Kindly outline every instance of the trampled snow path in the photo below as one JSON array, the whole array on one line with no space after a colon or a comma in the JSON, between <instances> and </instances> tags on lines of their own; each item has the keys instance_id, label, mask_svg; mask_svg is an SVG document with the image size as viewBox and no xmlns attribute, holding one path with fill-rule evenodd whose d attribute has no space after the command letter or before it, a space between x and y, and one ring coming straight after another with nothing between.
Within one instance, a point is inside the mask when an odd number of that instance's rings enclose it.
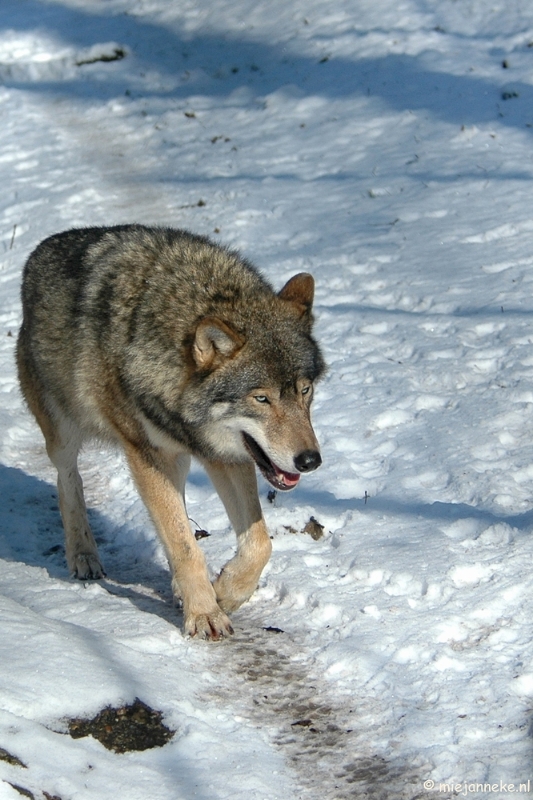
<instances>
[{"instance_id":1,"label":"trampled snow path","mask_svg":"<svg viewBox=\"0 0 533 800\"><path fill-rule=\"evenodd\" d=\"M0 746L27 763L27 770L0 760L0 798L21 797L11 783L32 791L36 798L206 798L445 797L472 783L518 785L531 778L533 673L532 618L533 357L532 353L533 235L533 12L529 0L326 0L204 2L151 0L3 0L0 24L0 606ZM21 265L40 238L65 227L133 221L181 225L237 247L260 266L276 286L301 269L317 278L317 332L331 369L317 393L314 416L325 465L289 495L264 504L275 551L253 601L235 615L235 639L213 647L183 639L171 600L165 559L120 457L94 445L84 454L82 466L92 521L110 578L97 586L70 582L66 574L54 480L39 434L20 400L13 363ZM67 715L89 715L137 696L163 712L178 734L163 749L116 756L91 739L72 740L64 734ZM189 514L213 535L201 541L214 572L228 559L235 542L220 505L201 470L193 468L188 493ZM299 533L312 515L325 526L322 540ZM505 789L472 789L471 794L507 797Z\"/></svg>"},{"instance_id":2,"label":"trampled snow path","mask_svg":"<svg viewBox=\"0 0 533 800\"><path fill-rule=\"evenodd\" d=\"M375 697L340 696L326 684L304 633L298 629L284 631L269 623L268 605L252 603L236 616L236 634L231 640L212 646L182 639L175 626L181 623L180 613L172 607L167 574L142 563L128 563L128 554L117 552L121 576L129 574L130 584L118 577L95 584L66 581L58 539L58 515L53 487L13 469L3 471L0 486L8 507L1 524L13 549L2 562L0 615L5 633L0 654L8 690L0 726L1 745L28 765L28 776L15 767L5 767L4 779L35 792L70 793L82 783L84 796L113 797L117 785L126 787L131 797L247 796L266 797L352 797L354 788L370 797L411 797L421 781L419 765L376 752L376 743L368 740L367 723L384 713ZM166 722L178 730L163 761L157 755L109 756L100 745L83 739L71 744L65 734L65 719L83 710L87 716L110 703L131 701L136 696L166 711ZM264 739L269 741L286 763L283 769L272 752L264 752ZM41 455L34 456L34 471L50 472ZM92 508L93 524L103 547L101 524ZM94 476L87 481L89 496L94 489ZM115 549L112 545L105 560L109 566ZM194 770L186 766L193 752ZM229 758L226 770L219 762ZM46 564L47 571L31 564Z\"/></svg>"}]
</instances>

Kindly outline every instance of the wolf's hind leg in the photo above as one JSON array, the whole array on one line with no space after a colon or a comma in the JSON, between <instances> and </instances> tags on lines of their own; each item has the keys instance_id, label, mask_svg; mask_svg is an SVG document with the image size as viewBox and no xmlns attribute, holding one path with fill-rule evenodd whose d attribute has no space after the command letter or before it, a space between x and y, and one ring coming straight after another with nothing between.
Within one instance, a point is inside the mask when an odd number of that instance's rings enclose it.
<instances>
[{"instance_id":1,"label":"wolf's hind leg","mask_svg":"<svg viewBox=\"0 0 533 800\"><path fill-rule=\"evenodd\" d=\"M241 606L254 593L262 571L270 557L272 546L263 516L258 495L255 467L252 463L229 465L206 463L204 465L226 509L229 518L237 535L237 553L224 567L220 575L214 583L214 587L219 605L223 610L230 612Z\"/></svg>"},{"instance_id":2,"label":"wolf's hind leg","mask_svg":"<svg viewBox=\"0 0 533 800\"><path fill-rule=\"evenodd\" d=\"M42 424L42 420L38 418L45 435L48 454L58 473L58 489L59 503L66 539L66 559L71 574L81 580L102 578L105 574L98 555L97 546L89 525L84 497L82 480L78 470L77 462L81 439L78 429L63 417L56 426L48 419L48 424Z\"/></svg>"},{"instance_id":3,"label":"wolf's hind leg","mask_svg":"<svg viewBox=\"0 0 533 800\"><path fill-rule=\"evenodd\" d=\"M49 409L46 400L47 393L32 364L31 347L26 340L24 328L22 329L17 345L17 361L20 384L23 394L43 433L48 454L58 473L58 492L60 509L66 540L66 559L71 574L79 579L102 578L105 574L98 556L97 547L88 522L81 478L78 471L77 458L81 443L81 434L76 425L59 412L52 414Z\"/></svg>"}]
</instances>

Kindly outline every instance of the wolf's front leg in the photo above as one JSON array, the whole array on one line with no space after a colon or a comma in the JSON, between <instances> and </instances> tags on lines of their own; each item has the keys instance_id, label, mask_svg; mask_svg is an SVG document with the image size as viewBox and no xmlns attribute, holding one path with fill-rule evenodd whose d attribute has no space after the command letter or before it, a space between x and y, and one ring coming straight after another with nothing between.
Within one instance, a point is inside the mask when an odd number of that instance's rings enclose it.
<instances>
[{"instance_id":1,"label":"wolf's front leg","mask_svg":"<svg viewBox=\"0 0 533 800\"><path fill-rule=\"evenodd\" d=\"M173 575L172 585L174 593L183 601L185 634L207 639L216 639L233 633L230 621L217 603L215 592L209 580L204 556L197 543L189 525L184 500L184 484L190 461L190 456L166 457L156 450L142 453L128 442L125 449L132 473L141 496L147 507L166 550Z\"/></svg>"},{"instance_id":2,"label":"wolf's front leg","mask_svg":"<svg viewBox=\"0 0 533 800\"><path fill-rule=\"evenodd\" d=\"M252 463L230 465L205 463L206 469L226 509L228 515L237 535L237 553L225 566L214 584L214 588L219 605L224 611L231 612L243 604L255 591L261 574L270 557L272 546L263 516L258 495L255 468Z\"/></svg>"}]
</instances>

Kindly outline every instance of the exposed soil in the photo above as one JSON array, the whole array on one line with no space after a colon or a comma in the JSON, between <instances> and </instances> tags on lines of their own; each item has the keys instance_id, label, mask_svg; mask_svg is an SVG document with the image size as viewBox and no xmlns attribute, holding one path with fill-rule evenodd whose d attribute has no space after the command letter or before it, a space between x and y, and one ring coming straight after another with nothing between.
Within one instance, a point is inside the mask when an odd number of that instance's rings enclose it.
<instances>
[{"instance_id":1,"label":"exposed soil","mask_svg":"<svg viewBox=\"0 0 533 800\"><path fill-rule=\"evenodd\" d=\"M106 707L92 719L85 719L77 718L68 720L69 734L75 739L91 735L108 749L118 753L144 750L163 746L173 737L175 732L162 723L162 713L154 710L137 698L133 704L118 708Z\"/></svg>"},{"instance_id":2,"label":"exposed soil","mask_svg":"<svg viewBox=\"0 0 533 800\"><path fill-rule=\"evenodd\" d=\"M113 53L104 53L76 61L76 65L79 66L101 62L105 63L120 60L126 56L126 51L122 48L114 48Z\"/></svg>"},{"instance_id":3,"label":"exposed soil","mask_svg":"<svg viewBox=\"0 0 533 800\"><path fill-rule=\"evenodd\" d=\"M16 756L10 753L5 749L0 747L0 761L3 761L13 766L19 766L17 767L27 768L27 765L23 762Z\"/></svg>"}]
</instances>

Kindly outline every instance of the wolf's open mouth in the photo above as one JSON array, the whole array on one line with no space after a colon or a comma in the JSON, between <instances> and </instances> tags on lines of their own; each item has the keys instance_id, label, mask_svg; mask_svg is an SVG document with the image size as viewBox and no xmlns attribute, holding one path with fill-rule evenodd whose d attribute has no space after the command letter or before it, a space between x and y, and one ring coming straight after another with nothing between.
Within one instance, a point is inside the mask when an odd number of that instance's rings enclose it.
<instances>
[{"instance_id":1,"label":"wolf's open mouth","mask_svg":"<svg viewBox=\"0 0 533 800\"><path fill-rule=\"evenodd\" d=\"M277 489L283 491L287 491L295 487L300 479L300 475L296 473L290 473L282 470L273 462L269 458L256 441L247 433L243 432L243 438L247 449L263 475L268 482Z\"/></svg>"}]
</instances>

